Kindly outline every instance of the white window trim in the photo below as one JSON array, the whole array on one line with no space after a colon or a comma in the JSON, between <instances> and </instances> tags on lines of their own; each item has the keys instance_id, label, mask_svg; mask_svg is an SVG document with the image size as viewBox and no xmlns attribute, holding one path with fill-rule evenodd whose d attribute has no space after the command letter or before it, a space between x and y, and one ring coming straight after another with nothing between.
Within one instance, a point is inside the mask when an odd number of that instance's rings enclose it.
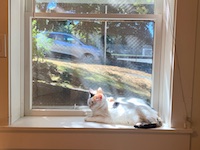
<instances>
[{"instance_id":1,"label":"white window trim","mask_svg":"<svg viewBox=\"0 0 200 150\"><path fill-rule=\"evenodd\" d=\"M23 79L24 77L25 81L29 81L26 76L23 76L25 71L27 71L25 65L25 70L23 65L21 67L20 65L16 68L19 68L20 72L17 72L19 76L17 78L19 79L20 83L17 83L17 88L18 86L19 91L17 91L11 90L11 101L10 105L11 111L10 122L12 123L21 117L25 116L24 115L24 110L27 111L26 108L22 107L24 106L24 98L23 93L24 89L23 85L26 84ZM19 60L13 60L12 57L14 58L15 56L15 52L20 52L20 56L23 57L24 53L24 51L22 41L24 40L21 40L21 46L18 50L14 51L13 51L11 46L11 50L11 66L10 65L11 75L11 86L12 88L15 83L13 82L12 76L16 81L16 76L14 75L14 71L15 71L13 67L11 67L15 63L20 60L20 58L18 58ZM51 111L45 110L38 110L30 112L29 113L29 114L34 115L47 115L45 114L54 115L67 115L62 113L62 110L57 111L57 114ZM170 103L170 99L167 99L165 102L161 101L160 101L159 105L156 101L152 102L154 103L153 105L157 104L156 108L163 110L163 104L164 106L166 102L168 104ZM164 60L166 60L167 59L165 54L160 54L154 57L155 59L153 60L160 59L162 56L162 59L165 58ZM21 12L20 13L24 12L23 11L23 9L21 9L24 5L25 4L24 1L19 0L17 1L19 2L20 1L21 2L19 8L20 8ZM167 113L168 115L170 110L171 113L170 107L171 109L170 105L166 105L169 106L164 111L167 111L160 114L162 115ZM21 27L20 33L23 33L23 29L27 30L27 26L23 27L22 23L20 27ZM160 34L164 27L159 27L161 28L157 28L158 32L156 32L156 34ZM10 47L12 44L13 46L18 44L16 43L14 44L11 42L15 40L12 40L13 35L9 34L11 35ZM17 35L19 36L19 39L28 38L26 37L30 35L25 35L25 37ZM77 111L77 115L81 115L85 115L85 112L81 112L81 114ZM14 95L20 91L20 96L18 95L14 99ZM170 94L172 93L167 93L165 94L169 96L166 98L170 98L171 97ZM165 121L169 123L170 122L170 118L167 118ZM157 44L154 44L159 46L157 47L156 45L156 47L161 49L161 45ZM159 70L159 68L161 66L155 66L153 67ZM171 75L170 72L167 72L166 75L169 76ZM166 64L164 63L162 64L157 64L163 66ZM68 115L71 114L71 111L68 111ZM159 74L159 72L157 76L155 74L154 78L156 78ZM160 87L158 86L157 86L153 88L155 89ZM21 19L21 22L23 22L23 16ZM23 64L23 62L25 62L21 59L21 63ZM12 2L15 1L17 2L16 0L11 0ZM171 86L171 81L169 81L170 85L169 86ZM11 30L12 34L13 34L14 31ZM169 66L169 68L171 68L170 64L168 64ZM158 35L155 36L161 37L161 35L158 36ZM161 40L162 39L160 37L159 40ZM160 99L161 95L161 93L159 97ZM168 88L170 89L170 87L165 87ZM16 109L16 105L17 103L17 107ZM161 43L163 41L160 41L160 42ZM162 35L162 36L166 36L164 35ZM171 78L168 79L171 80ZM162 79L159 80L162 81ZM159 85L159 83L156 84ZM163 89L162 93L164 91ZM12 12L11 15L12 17ZM20 103L20 107L19 105Z\"/></svg>"},{"instance_id":2,"label":"white window trim","mask_svg":"<svg viewBox=\"0 0 200 150\"><path fill-rule=\"evenodd\" d=\"M10 11L8 12L9 16L9 32L8 30L9 37L8 41L9 61L9 88L9 118L9 123L11 124L21 117L25 116L24 115L24 67L21 66L21 64L24 64L24 41L23 43L24 35L24 18L20 16L23 16L24 8L23 10L24 1L18 0L9 0L8 2L8 6ZM15 14L19 14L20 15L15 15ZM11 8L16 8L14 9ZM11 24L12 21L12 26Z\"/></svg>"}]
</instances>

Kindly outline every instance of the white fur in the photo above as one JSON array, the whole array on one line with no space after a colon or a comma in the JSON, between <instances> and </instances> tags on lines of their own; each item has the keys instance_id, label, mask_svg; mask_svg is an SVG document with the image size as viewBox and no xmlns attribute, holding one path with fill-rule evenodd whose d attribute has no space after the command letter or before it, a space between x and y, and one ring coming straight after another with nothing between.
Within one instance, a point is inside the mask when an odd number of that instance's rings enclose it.
<instances>
[{"instance_id":1,"label":"white fur","mask_svg":"<svg viewBox=\"0 0 200 150\"><path fill-rule=\"evenodd\" d=\"M119 100L113 100L113 98L107 98L103 95L103 91L99 88L97 91L91 91L95 96L88 99L88 105L92 111L92 116L85 117L85 121L92 122L97 122L111 124L135 125L142 124L156 124L157 126L158 127L162 125L162 122L157 112L148 105L141 100L132 98L132 99L124 101L124 100L117 99ZM113 107L114 103L115 103L117 102L120 104L115 108ZM103 96L99 98L98 99L98 94Z\"/></svg>"}]
</instances>

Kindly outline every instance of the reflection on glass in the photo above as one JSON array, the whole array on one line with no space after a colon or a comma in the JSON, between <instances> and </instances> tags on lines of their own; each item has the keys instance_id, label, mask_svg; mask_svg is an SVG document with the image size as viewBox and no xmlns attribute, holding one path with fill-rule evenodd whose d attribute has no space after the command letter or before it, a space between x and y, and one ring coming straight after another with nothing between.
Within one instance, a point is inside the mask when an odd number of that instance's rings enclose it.
<instances>
[{"instance_id":1,"label":"reflection on glass","mask_svg":"<svg viewBox=\"0 0 200 150\"><path fill-rule=\"evenodd\" d=\"M56 9L57 6L57 2L55 0L51 0L47 5L47 10L52 10Z\"/></svg>"},{"instance_id":2,"label":"reflection on glass","mask_svg":"<svg viewBox=\"0 0 200 150\"><path fill-rule=\"evenodd\" d=\"M125 21L109 22L86 20L68 20L40 19L32 19L32 40L33 44L32 53L32 62L33 82L32 86L33 94L33 101L32 103L34 108L45 106L82 106L86 105L88 95L87 91L91 88L96 89L102 87L107 96L122 97L135 97L144 99L150 102L152 85L151 78L152 70L153 50L154 28L154 22L150 21Z\"/></svg>"},{"instance_id":3,"label":"reflection on glass","mask_svg":"<svg viewBox=\"0 0 200 150\"><path fill-rule=\"evenodd\" d=\"M154 0L132 0L114 1L116 0L90 1L86 0L82 1L77 1L71 2L73 1L51 0L36 0L35 5L35 12L38 13L44 12L47 13L57 13L76 14L103 14L108 13L127 14L153 14L154 12Z\"/></svg>"}]
</instances>

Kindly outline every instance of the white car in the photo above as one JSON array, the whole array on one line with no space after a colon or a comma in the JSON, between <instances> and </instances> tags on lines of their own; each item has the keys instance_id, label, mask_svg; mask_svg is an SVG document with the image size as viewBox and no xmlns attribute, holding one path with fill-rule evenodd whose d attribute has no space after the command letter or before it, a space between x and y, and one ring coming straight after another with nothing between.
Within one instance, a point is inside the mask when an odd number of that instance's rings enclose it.
<instances>
[{"instance_id":1,"label":"white car","mask_svg":"<svg viewBox=\"0 0 200 150\"><path fill-rule=\"evenodd\" d=\"M74 36L70 34L58 32L42 32L37 35L37 38L40 42L41 43L47 47L49 56L53 57L52 56L57 54L69 56L70 56L77 59L76 60L83 62L92 63L101 63L103 58L103 51L93 46L85 44L79 40L79 39ZM46 40L46 38L49 39L53 39L51 40L52 42L50 43L44 43L50 40ZM38 43L38 48L40 48L40 47Z\"/></svg>"}]
</instances>

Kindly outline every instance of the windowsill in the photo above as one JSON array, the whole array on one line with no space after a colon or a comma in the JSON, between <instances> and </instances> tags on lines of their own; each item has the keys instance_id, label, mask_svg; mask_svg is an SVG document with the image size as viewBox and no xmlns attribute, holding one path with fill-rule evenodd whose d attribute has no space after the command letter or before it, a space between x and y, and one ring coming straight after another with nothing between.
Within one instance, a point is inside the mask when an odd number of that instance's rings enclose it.
<instances>
[{"instance_id":1,"label":"windowsill","mask_svg":"<svg viewBox=\"0 0 200 150\"><path fill-rule=\"evenodd\" d=\"M39 130L46 131L72 131L70 130L85 132L92 131L99 132L97 131L114 132L125 132L132 133L130 132L139 133L162 133L169 134L167 133L176 134L190 134L192 133L192 129L187 129L181 128L183 129L178 129L167 127L167 125L163 125L162 127L149 129L137 129L132 126L118 125L114 125L104 124L92 122L85 122L84 119L86 117L47 117L35 116L33 117L23 117L19 119L11 125L7 127L4 127L0 128L0 130L3 129L4 131L8 129L9 130L36 130L41 131Z\"/></svg>"}]
</instances>

